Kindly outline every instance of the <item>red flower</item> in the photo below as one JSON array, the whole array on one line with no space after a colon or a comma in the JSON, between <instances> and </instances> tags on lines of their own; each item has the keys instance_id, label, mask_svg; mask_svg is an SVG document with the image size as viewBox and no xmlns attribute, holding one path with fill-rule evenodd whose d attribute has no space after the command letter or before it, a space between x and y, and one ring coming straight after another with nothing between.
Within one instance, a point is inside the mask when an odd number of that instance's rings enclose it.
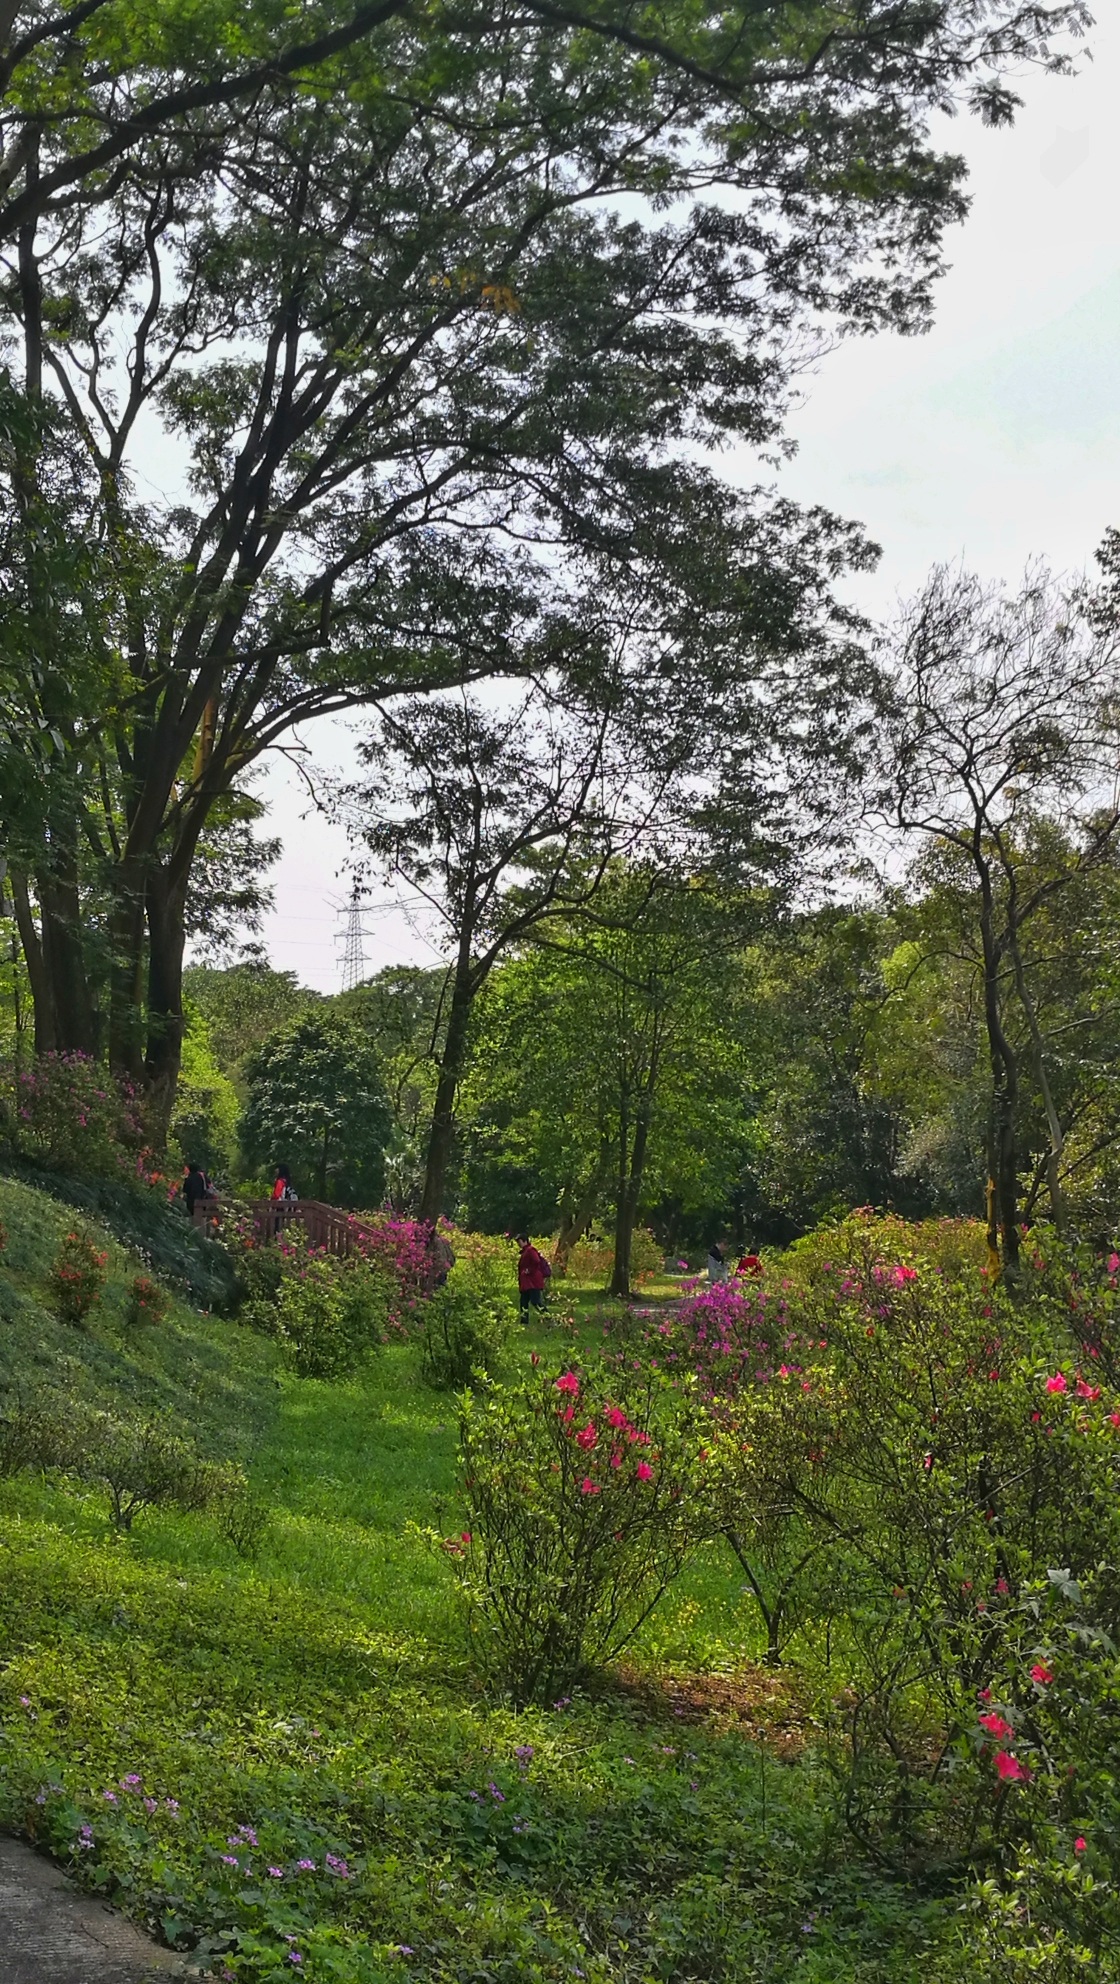
<instances>
[{"instance_id":1,"label":"red flower","mask_svg":"<svg viewBox=\"0 0 1120 1984\"><path fill-rule=\"evenodd\" d=\"M626 1414L619 1407L615 1406L610 1408L605 1416L607 1425L615 1429L624 1428L627 1424Z\"/></svg>"},{"instance_id":2,"label":"red flower","mask_svg":"<svg viewBox=\"0 0 1120 1984\"><path fill-rule=\"evenodd\" d=\"M1052 1671L1042 1663L1036 1661L1030 1668L1029 1672L1032 1680L1041 1685L1049 1684L1053 1677Z\"/></svg>"},{"instance_id":3,"label":"red flower","mask_svg":"<svg viewBox=\"0 0 1120 1984\"><path fill-rule=\"evenodd\" d=\"M1067 1381L1063 1373L1059 1371L1045 1381L1045 1389L1050 1393L1064 1393L1067 1389Z\"/></svg>"},{"instance_id":4,"label":"red flower","mask_svg":"<svg viewBox=\"0 0 1120 1984\"><path fill-rule=\"evenodd\" d=\"M578 1378L570 1371L563 1374L554 1381L555 1389L574 1395L578 1394L579 1388Z\"/></svg>"},{"instance_id":5,"label":"red flower","mask_svg":"<svg viewBox=\"0 0 1120 1984\"><path fill-rule=\"evenodd\" d=\"M1086 1842L1083 1836L1079 1835L1074 1842L1074 1851L1077 1853L1083 1852L1086 1848Z\"/></svg>"},{"instance_id":6,"label":"red flower","mask_svg":"<svg viewBox=\"0 0 1120 1984\"><path fill-rule=\"evenodd\" d=\"M575 1436L576 1443L581 1449L588 1450L595 1445L597 1436L594 1424L589 1420L587 1424L576 1431Z\"/></svg>"},{"instance_id":7,"label":"red flower","mask_svg":"<svg viewBox=\"0 0 1120 1984\"><path fill-rule=\"evenodd\" d=\"M997 1739L1012 1736L1013 1728L995 1711L985 1714L981 1714L978 1719L980 1725L992 1736Z\"/></svg>"},{"instance_id":8,"label":"red flower","mask_svg":"<svg viewBox=\"0 0 1120 1984\"><path fill-rule=\"evenodd\" d=\"M650 1479L653 1471L650 1465L643 1460L639 1460L636 1467L636 1474L638 1479L642 1481L646 1481Z\"/></svg>"},{"instance_id":9,"label":"red flower","mask_svg":"<svg viewBox=\"0 0 1120 1984\"><path fill-rule=\"evenodd\" d=\"M599 1487L591 1481L590 1476L585 1476L580 1484L580 1492L586 1495L594 1494L601 1492Z\"/></svg>"},{"instance_id":10,"label":"red flower","mask_svg":"<svg viewBox=\"0 0 1120 1984\"><path fill-rule=\"evenodd\" d=\"M1090 1385L1079 1376L1076 1383L1076 1392L1079 1397L1090 1400L1096 1399L1100 1394L1100 1387Z\"/></svg>"},{"instance_id":11,"label":"red flower","mask_svg":"<svg viewBox=\"0 0 1120 1984\"><path fill-rule=\"evenodd\" d=\"M1030 1779L1031 1773L1029 1769L1011 1754L1002 1750L997 1750L994 1757L994 1763L997 1774L1004 1781L1026 1781Z\"/></svg>"}]
</instances>

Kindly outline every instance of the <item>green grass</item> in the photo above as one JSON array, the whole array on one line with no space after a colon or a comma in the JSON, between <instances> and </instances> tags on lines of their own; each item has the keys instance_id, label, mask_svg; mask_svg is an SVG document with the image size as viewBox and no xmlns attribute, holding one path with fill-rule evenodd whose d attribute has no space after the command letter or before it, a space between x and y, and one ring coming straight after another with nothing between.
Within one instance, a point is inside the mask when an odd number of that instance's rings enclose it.
<instances>
[{"instance_id":1,"label":"green grass","mask_svg":"<svg viewBox=\"0 0 1120 1984\"><path fill-rule=\"evenodd\" d=\"M245 1563L207 1518L151 1513L121 1539L97 1496L27 1475L0 1485L0 1823L31 1835L212 1972L264 1984L295 1974L338 1984L473 1984L482 1980L735 1980L735 1984L887 1984L952 1977L953 1907L892 1884L857 1858L835 1812L825 1765L808 1754L787 1762L713 1720L690 1721L620 1688L519 1714L480 1692L464 1659L448 1564L424 1534L457 1529L454 1402L422 1387L415 1348L396 1343L347 1385L299 1380L278 1371L270 1344L177 1304L168 1323L137 1342L122 1328L123 1294L133 1263L116 1247L104 1305L88 1333L66 1332L42 1308L43 1277L59 1230L58 1207L22 1186L0 1179L0 1211L11 1238L1 1277L7 1371L43 1378L61 1366L96 1395L167 1404L216 1449L240 1454L273 1520L256 1559ZM635 1655L647 1668L736 1670L755 1643L733 1565L712 1552L670 1596ZM581 1304L569 1323L556 1310L516 1340L513 1367L535 1349L558 1366L603 1341L600 1305Z\"/></svg>"}]
</instances>

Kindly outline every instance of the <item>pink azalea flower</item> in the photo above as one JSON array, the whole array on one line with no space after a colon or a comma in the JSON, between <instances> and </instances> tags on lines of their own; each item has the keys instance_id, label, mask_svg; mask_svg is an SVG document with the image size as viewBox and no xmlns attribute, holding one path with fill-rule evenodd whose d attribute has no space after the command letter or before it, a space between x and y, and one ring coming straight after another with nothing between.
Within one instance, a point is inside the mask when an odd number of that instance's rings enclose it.
<instances>
[{"instance_id":1,"label":"pink azalea flower","mask_svg":"<svg viewBox=\"0 0 1120 1984\"><path fill-rule=\"evenodd\" d=\"M558 1377L554 1382L554 1387L562 1392L573 1394L578 1394L579 1388L579 1382L575 1374L569 1371Z\"/></svg>"},{"instance_id":2,"label":"pink azalea flower","mask_svg":"<svg viewBox=\"0 0 1120 1984\"><path fill-rule=\"evenodd\" d=\"M1076 1392L1079 1397L1090 1400L1096 1399L1100 1394L1100 1386L1090 1386L1084 1379L1079 1376L1076 1383Z\"/></svg>"},{"instance_id":3,"label":"pink azalea flower","mask_svg":"<svg viewBox=\"0 0 1120 1984\"><path fill-rule=\"evenodd\" d=\"M1108 1256L1107 1269L1110 1274L1115 1274L1120 1268L1120 1254L1113 1252Z\"/></svg>"},{"instance_id":4,"label":"pink azalea flower","mask_svg":"<svg viewBox=\"0 0 1120 1984\"><path fill-rule=\"evenodd\" d=\"M639 1460L636 1467L636 1474L638 1479L642 1481L650 1480L653 1470L649 1464L643 1460Z\"/></svg>"},{"instance_id":5,"label":"pink azalea flower","mask_svg":"<svg viewBox=\"0 0 1120 1984\"><path fill-rule=\"evenodd\" d=\"M615 1429L625 1428L627 1422L625 1413L618 1406L610 1408L605 1416L607 1425Z\"/></svg>"},{"instance_id":6,"label":"pink azalea flower","mask_svg":"<svg viewBox=\"0 0 1120 1984\"><path fill-rule=\"evenodd\" d=\"M601 1492L599 1487L591 1481L590 1476L585 1476L580 1484L580 1492L586 1495L595 1494Z\"/></svg>"},{"instance_id":7,"label":"pink azalea flower","mask_svg":"<svg viewBox=\"0 0 1120 1984\"><path fill-rule=\"evenodd\" d=\"M998 1713L993 1711L979 1716L979 1723L989 1734L998 1739L1010 1736L1014 1733L1012 1727Z\"/></svg>"},{"instance_id":8,"label":"pink azalea flower","mask_svg":"<svg viewBox=\"0 0 1120 1984\"><path fill-rule=\"evenodd\" d=\"M994 1763L997 1774L1002 1781L1026 1781L1030 1779L1031 1773L1029 1769L1010 1753L999 1749L994 1755Z\"/></svg>"},{"instance_id":9,"label":"pink azalea flower","mask_svg":"<svg viewBox=\"0 0 1120 1984\"><path fill-rule=\"evenodd\" d=\"M1083 1852L1086 1848L1086 1842L1083 1836L1079 1835L1074 1842L1074 1851L1078 1853Z\"/></svg>"},{"instance_id":10,"label":"pink azalea flower","mask_svg":"<svg viewBox=\"0 0 1120 1984\"><path fill-rule=\"evenodd\" d=\"M576 1431L575 1436L576 1443L581 1449L588 1450L595 1445L597 1436L594 1424L589 1420L586 1425Z\"/></svg>"},{"instance_id":11,"label":"pink azalea flower","mask_svg":"<svg viewBox=\"0 0 1120 1984\"><path fill-rule=\"evenodd\" d=\"M1067 1389L1067 1381L1063 1373L1059 1371L1045 1381L1045 1389L1050 1393L1064 1393Z\"/></svg>"},{"instance_id":12,"label":"pink azalea flower","mask_svg":"<svg viewBox=\"0 0 1120 1984\"><path fill-rule=\"evenodd\" d=\"M1052 1670L1039 1662L1035 1662L1029 1669L1030 1676L1033 1681L1041 1685L1048 1685L1053 1679Z\"/></svg>"}]
</instances>

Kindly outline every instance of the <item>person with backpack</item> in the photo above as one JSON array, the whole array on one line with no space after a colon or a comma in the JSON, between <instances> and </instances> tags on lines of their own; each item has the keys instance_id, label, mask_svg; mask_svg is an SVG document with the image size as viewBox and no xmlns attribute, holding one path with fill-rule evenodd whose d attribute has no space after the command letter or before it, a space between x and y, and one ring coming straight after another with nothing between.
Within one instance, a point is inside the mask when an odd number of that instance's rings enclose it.
<instances>
[{"instance_id":1,"label":"person with backpack","mask_svg":"<svg viewBox=\"0 0 1120 1984\"><path fill-rule=\"evenodd\" d=\"M524 1319L531 1308L541 1308L543 1304L543 1291L545 1283L551 1274L551 1265L531 1243L527 1234L518 1234L517 1238L520 1248L518 1263L518 1282L521 1315Z\"/></svg>"},{"instance_id":2,"label":"person with backpack","mask_svg":"<svg viewBox=\"0 0 1120 1984\"><path fill-rule=\"evenodd\" d=\"M290 1168L285 1164L279 1164L277 1168L275 1180L271 1193L272 1200L296 1200L298 1196L291 1182Z\"/></svg>"}]
</instances>

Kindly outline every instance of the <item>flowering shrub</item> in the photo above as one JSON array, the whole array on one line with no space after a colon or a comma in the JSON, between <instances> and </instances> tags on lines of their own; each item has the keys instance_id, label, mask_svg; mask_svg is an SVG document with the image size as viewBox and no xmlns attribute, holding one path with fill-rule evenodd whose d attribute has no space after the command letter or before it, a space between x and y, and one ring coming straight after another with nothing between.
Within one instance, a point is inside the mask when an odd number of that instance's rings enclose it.
<instances>
[{"instance_id":1,"label":"flowering shrub","mask_svg":"<svg viewBox=\"0 0 1120 1984\"><path fill-rule=\"evenodd\" d=\"M48 1277L51 1300L61 1322L81 1327L98 1298L105 1281L107 1254L96 1247L89 1235L79 1229L71 1229L61 1241Z\"/></svg>"},{"instance_id":2,"label":"flowering shrub","mask_svg":"<svg viewBox=\"0 0 1120 1984\"><path fill-rule=\"evenodd\" d=\"M425 1306L423 1318L422 1367L426 1380L436 1388L462 1387L495 1371L516 1321L516 1253L508 1243L473 1235L457 1236L457 1256L444 1285L436 1289Z\"/></svg>"},{"instance_id":3,"label":"flowering shrub","mask_svg":"<svg viewBox=\"0 0 1120 1984\"><path fill-rule=\"evenodd\" d=\"M49 1053L37 1058L30 1068L8 1067L0 1071L0 1110L8 1141L20 1156L50 1169L90 1176L128 1176L134 1172L143 1144L143 1131L136 1094L128 1084L120 1084L92 1059L80 1053Z\"/></svg>"},{"instance_id":4,"label":"flowering shrub","mask_svg":"<svg viewBox=\"0 0 1120 1984\"><path fill-rule=\"evenodd\" d=\"M723 1528L739 1539L757 1598L772 1567L795 1591L802 1644L823 1664L838 1663L847 1688L848 1812L863 1836L891 1842L898 1853L958 1852L966 1841L994 1843L1013 1826L1007 1799L1029 1769L1022 1750L976 1722L977 1692L989 1685L992 1650L1008 1615L1055 1565L1077 1579L1120 1548L1120 1403L1067 1357L1059 1363L1046 1316L989 1288L979 1275L954 1284L929 1265L881 1262L871 1249L819 1278L787 1311L815 1351L717 1407ZM769 1548L770 1564L751 1560L758 1539Z\"/></svg>"},{"instance_id":5,"label":"flowering shrub","mask_svg":"<svg viewBox=\"0 0 1120 1984\"><path fill-rule=\"evenodd\" d=\"M476 1657L482 1669L520 1700L551 1700L594 1664L617 1657L667 1589L707 1521L696 1487L704 1456L702 1421L691 1401L650 1375L633 1385L569 1371L463 1402L460 1417L460 1466L468 1527L449 1551L458 1576Z\"/></svg>"},{"instance_id":6,"label":"flowering shrub","mask_svg":"<svg viewBox=\"0 0 1120 1984\"><path fill-rule=\"evenodd\" d=\"M392 1291L386 1317L389 1327L404 1332L417 1319L422 1305L432 1293L443 1269L440 1251L433 1248L431 1228L422 1222L387 1214L367 1214L355 1223L355 1246L358 1253L385 1276Z\"/></svg>"},{"instance_id":7,"label":"flowering shrub","mask_svg":"<svg viewBox=\"0 0 1120 1984\"><path fill-rule=\"evenodd\" d=\"M148 1275L141 1273L133 1277L129 1285L126 1301L126 1322L131 1327L147 1324L157 1324L166 1318L169 1307L169 1299L163 1288Z\"/></svg>"}]
</instances>

